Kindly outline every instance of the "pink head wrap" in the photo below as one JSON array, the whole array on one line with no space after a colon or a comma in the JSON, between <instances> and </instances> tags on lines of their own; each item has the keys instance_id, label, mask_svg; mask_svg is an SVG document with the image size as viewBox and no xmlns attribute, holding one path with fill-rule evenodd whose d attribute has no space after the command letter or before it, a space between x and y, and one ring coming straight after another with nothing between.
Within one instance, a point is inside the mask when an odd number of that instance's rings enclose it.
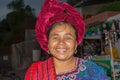
<instances>
[{"instance_id":1,"label":"pink head wrap","mask_svg":"<svg viewBox=\"0 0 120 80\"><path fill-rule=\"evenodd\" d=\"M56 22L65 21L71 23L76 29L78 33L77 43L78 45L80 44L82 40L84 35L85 25L83 20L80 14L75 8L64 2L60 2L57 0L45 0L44 4L43 4L41 12L39 14L36 24L36 36L38 41L40 45L43 50L48 51L48 46L46 33L48 28L54 24Z\"/></svg>"}]
</instances>

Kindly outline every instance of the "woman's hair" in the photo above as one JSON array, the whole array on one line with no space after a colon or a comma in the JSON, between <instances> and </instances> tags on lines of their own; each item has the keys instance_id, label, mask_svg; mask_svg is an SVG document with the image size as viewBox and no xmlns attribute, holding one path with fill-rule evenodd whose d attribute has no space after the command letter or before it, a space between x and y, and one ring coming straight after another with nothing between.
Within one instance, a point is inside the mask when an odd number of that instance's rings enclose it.
<instances>
[{"instance_id":1,"label":"woman's hair","mask_svg":"<svg viewBox=\"0 0 120 80\"><path fill-rule=\"evenodd\" d=\"M73 25L68 22L64 21L60 22L58 22L54 23L51 27L48 28L46 35L48 40L49 38L50 32L58 25L63 25L64 24L68 25L68 26L73 28L75 32L76 38L77 41L78 34L77 31Z\"/></svg>"}]
</instances>

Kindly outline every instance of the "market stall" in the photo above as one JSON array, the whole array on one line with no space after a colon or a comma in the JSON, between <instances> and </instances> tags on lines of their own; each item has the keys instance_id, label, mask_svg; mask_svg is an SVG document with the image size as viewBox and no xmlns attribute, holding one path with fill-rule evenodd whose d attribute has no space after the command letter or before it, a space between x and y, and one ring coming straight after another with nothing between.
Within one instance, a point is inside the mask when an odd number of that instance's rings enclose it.
<instances>
[{"instance_id":1,"label":"market stall","mask_svg":"<svg viewBox=\"0 0 120 80\"><path fill-rule=\"evenodd\" d=\"M114 18L106 17L105 11L104 14L98 16L97 14L97 19L93 20L88 19L93 22L92 23L88 22L87 23L87 27L84 39L84 42L82 43L86 43L86 41L91 42L93 43L89 43L92 48L90 48L94 50L94 54L95 55L91 54L93 57L93 61L94 61L98 64L104 67L107 71L108 76L114 77L113 78L113 80L119 80L120 78L120 64L119 66L120 58L120 52L117 50L120 50L120 48L118 42L120 42L120 20L118 19L120 19L118 16L116 20ZM95 52L95 48L93 47L95 47L99 49L100 48L96 47L95 43L96 43L95 41L98 41L98 39L101 47L100 52L101 53ZM104 18L107 18L103 20L100 18L102 17L105 16ZM83 45L84 46L87 44ZM114 16L113 14L112 16ZM99 20L100 19L102 20ZM93 41L94 39L94 42ZM116 47L117 46L119 47ZM84 51L85 53L85 50Z\"/></svg>"}]
</instances>

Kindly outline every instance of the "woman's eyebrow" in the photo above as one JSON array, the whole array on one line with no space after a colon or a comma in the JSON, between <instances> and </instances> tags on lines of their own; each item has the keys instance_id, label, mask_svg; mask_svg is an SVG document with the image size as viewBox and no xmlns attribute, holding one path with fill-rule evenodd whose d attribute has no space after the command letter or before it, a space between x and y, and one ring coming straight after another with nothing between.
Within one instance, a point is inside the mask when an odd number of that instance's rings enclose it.
<instances>
[{"instance_id":1,"label":"woman's eyebrow","mask_svg":"<svg viewBox=\"0 0 120 80\"><path fill-rule=\"evenodd\" d=\"M58 36L58 34L56 33L52 34L49 36Z\"/></svg>"},{"instance_id":2,"label":"woman's eyebrow","mask_svg":"<svg viewBox=\"0 0 120 80\"><path fill-rule=\"evenodd\" d=\"M66 35L73 36L73 34L69 33L64 34Z\"/></svg>"}]
</instances>

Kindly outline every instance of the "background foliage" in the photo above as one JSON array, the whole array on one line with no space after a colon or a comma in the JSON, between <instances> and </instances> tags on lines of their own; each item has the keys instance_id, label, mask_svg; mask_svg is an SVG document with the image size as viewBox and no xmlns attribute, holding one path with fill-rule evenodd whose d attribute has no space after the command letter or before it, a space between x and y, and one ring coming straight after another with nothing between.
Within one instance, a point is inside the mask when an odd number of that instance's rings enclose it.
<instances>
[{"instance_id":1,"label":"background foliage","mask_svg":"<svg viewBox=\"0 0 120 80\"><path fill-rule=\"evenodd\" d=\"M120 11L120 1L116 1L109 3L105 4L101 7L99 9L96 14L106 11Z\"/></svg>"},{"instance_id":2,"label":"background foliage","mask_svg":"<svg viewBox=\"0 0 120 80\"><path fill-rule=\"evenodd\" d=\"M30 5L25 5L24 2L24 0L15 0L11 1L7 6L9 10L10 8L12 11L7 14L5 19L3 19L0 23L0 45L10 45L12 44L13 36L16 36L21 33L25 32L25 29L28 28L34 27L36 18L35 16L34 9L29 6Z\"/></svg>"}]
</instances>

